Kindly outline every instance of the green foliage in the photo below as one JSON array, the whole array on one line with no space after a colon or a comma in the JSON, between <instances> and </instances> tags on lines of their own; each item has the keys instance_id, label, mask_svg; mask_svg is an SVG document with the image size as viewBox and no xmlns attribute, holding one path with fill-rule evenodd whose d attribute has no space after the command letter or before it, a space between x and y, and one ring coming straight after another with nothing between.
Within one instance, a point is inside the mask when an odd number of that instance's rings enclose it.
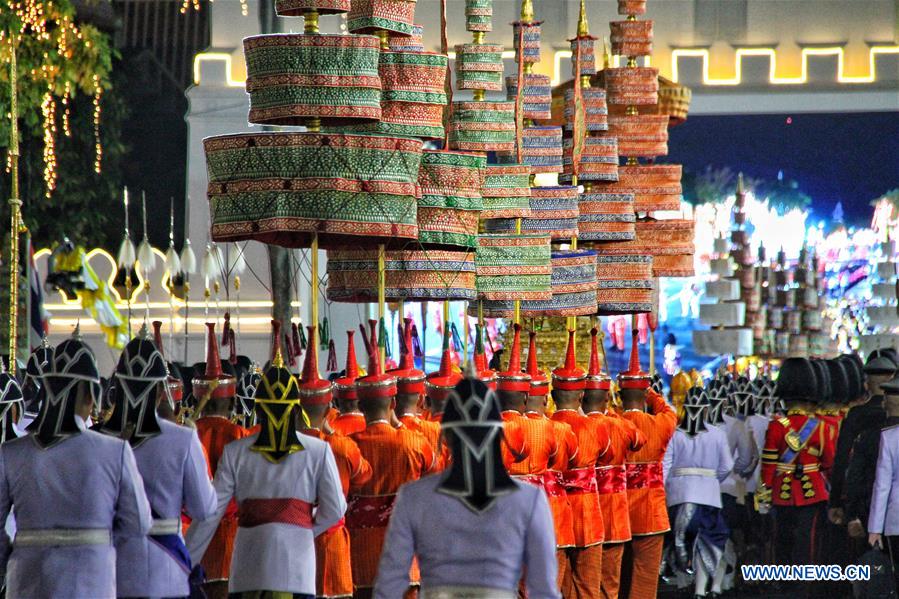
<instances>
[{"instance_id":1,"label":"green foliage","mask_svg":"<svg viewBox=\"0 0 899 599\"><path fill-rule=\"evenodd\" d=\"M70 0L55 0L51 3L37 0L19 0L19 2L0 2L0 76L0 105L5 116L9 112L10 98L9 71L11 33L14 37L18 70L18 98L19 116L27 132L37 135L41 133L42 121L40 106L43 96L48 90L58 98L62 98L68 88L73 96L80 94L92 96L98 86L105 90L110 86L113 60L116 56L109 36L90 24L75 23L75 8ZM17 5L40 4L44 13L42 19L35 22L23 20L23 14ZM0 147L7 147L9 142L9 122L5 117L0 123Z\"/></svg>"},{"instance_id":2,"label":"green foliage","mask_svg":"<svg viewBox=\"0 0 899 599\"><path fill-rule=\"evenodd\" d=\"M685 172L682 181L684 200L694 205L710 203L719 203L724 202L726 198L734 193L736 184L736 174L728 167L716 168L709 164L701 173Z\"/></svg>"},{"instance_id":3,"label":"green foliage","mask_svg":"<svg viewBox=\"0 0 899 599\"><path fill-rule=\"evenodd\" d=\"M757 198L767 198L770 204L779 214L783 214L793 209L803 210L809 208L812 202L811 197L799 189L798 181L779 179L772 182L761 180L753 180L750 188Z\"/></svg>"},{"instance_id":4,"label":"green foliage","mask_svg":"<svg viewBox=\"0 0 899 599\"><path fill-rule=\"evenodd\" d=\"M127 107L117 87L102 95L101 108L103 116L100 129L103 157L101 175L94 171L94 148L92 107L92 97L81 96L73 103L71 113L71 138L60 134L57 139L57 167L59 175L56 189L49 199L45 194L42 157L43 142L40 137L26 136L21 143L20 176L20 194L23 200L23 217L30 230L36 247L46 247L66 236L77 244L114 250L121 238L123 215L121 205L122 177L121 168L128 149L122 144L122 125L127 116ZM9 176L0 179L0 197L9 197ZM4 229L8 221L8 211L5 202L0 207Z\"/></svg>"},{"instance_id":5,"label":"green foliage","mask_svg":"<svg viewBox=\"0 0 899 599\"><path fill-rule=\"evenodd\" d=\"M117 213L114 208L121 186L120 163L125 152L121 142L121 127L126 109L120 97L111 89L113 64L116 55L109 36L92 25L78 22L72 0L17 0L0 2L0 115L0 148L8 149L10 138L10 74L11 40L15 43L18 77L17 93L20 147L19 176L24 219L37 247L47 246L66 235L77 243L113 248L117 241ZM56 98L56 189L47 197L43 174L44 125L41 104L48 91ZM101 174L94 172L95 147L93 97L101 89L100 138L103 152ZM5 198L10 197L10 175L4 172L0 178L0 216L5 236L10 213ZM65 135L63 125L64 97L68 101L70 137ZM26 9L37 6L43 11L37 19Z\"/></svg>"},{"instance_id":6,"label":"green foliage","mask_svg":"<svg viewBox=\"0 0 899 599\"><path fill-rule=\"evenodd\" d=\"M686 201L695 205L709 203L715 204L724 202L727 197L735 194L737 177L732 169L728 167L717 168L709 165L700 173L685 171L682 180L683 196ZM778 213L783 214L794 208L805 209L811 205L811 197L800 190L796 181L779 178L773 182L744 176L744 184L747 191L752 191L756 198L769 200L770 204Z\"/></svg>"}]
</instances>

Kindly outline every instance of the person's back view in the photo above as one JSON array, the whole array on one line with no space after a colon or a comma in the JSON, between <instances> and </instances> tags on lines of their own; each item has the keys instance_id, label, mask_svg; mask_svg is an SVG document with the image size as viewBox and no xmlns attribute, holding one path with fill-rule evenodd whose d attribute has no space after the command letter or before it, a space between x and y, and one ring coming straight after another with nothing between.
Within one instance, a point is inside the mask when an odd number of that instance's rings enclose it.
<instances>
[{"instance_id":1,"label":"person's back view","mask_svg":"<svg viewBox=\"0 0 899 599\"><path fill-rule=\"evenodd\" d=\"M181 536L181 514L197 520L209 518L215 506L215 495L209 479L207 460L195 431L158 416L156 408L158 392L165 393L168 374L164 359L143 326L138 335L127 344L116 367L117 390L112 414L98 431L114 438L126 439L133 451L151 509L153 521L149 535L141 538L115 537L117 579L116 590L118 597L179 597L190 593L189 574L194 568Z\"/></svg>"},{"instance_id":2,"label":"person's back view","mask_svg":"<svg viewBox=\"0 0 899 599\"><path fill-rule=\"evenodd\" d=\"M235 539L229 579L229 593L251 597L269 593L282 593L305 598L314 598L316 577L314 538L336 524L344 515L346 504L333 454L326 442L297 432L297 419L302 417L300 384L284 365L280 349L280 323L274 322L272 362L263 375L255 396L255 408L259 424L259 432L225 445L214 479L217 502L215 513L207 520L192 523L186 539L192 560L202 561L220 521L232 499L237 503L238 530ZM314 334L310 346L316 347Z\"/></svg>"},{"instance_id":3,"label":"person's back view","mask_svg":"<svg viewBox=\"0 0 899 599\"><path fill-rule=\"evenodd\" d=\"M99 387L99 377L94 357L76 335L55 348L42 380L43 402L32 433L0 446L0 518L5 520L11 509L15 512L17 532L11 548L9 538L3 533L0 547L9 597L114 597L116 593L115 552L112 537L145 536L151 528L151 512L132 451L125 441L84 429L84 421L90 413Z\"/></svg>"},{"instance_id":4,"label":"person's back view","mask_svg":"<svg viewBox=\"0 0 899 599\"><path fill-rule=\"evenodd\" d=\"M374 595L375 599L395 599L402 596L409 584L409 570L414 556L420 565L422 592L427 598L480 597L495 599L513 599L518 596L519 582L524 575L529 599L558 599L554 530L548 503L543 489L511 479L503 464L500 447L504 426L497 398L480 380L464 379L450 396L443 416L442 427L452 451L452 465L447 471L405 485L400 489L384 545Z\"/></svg>"}]
</instances>

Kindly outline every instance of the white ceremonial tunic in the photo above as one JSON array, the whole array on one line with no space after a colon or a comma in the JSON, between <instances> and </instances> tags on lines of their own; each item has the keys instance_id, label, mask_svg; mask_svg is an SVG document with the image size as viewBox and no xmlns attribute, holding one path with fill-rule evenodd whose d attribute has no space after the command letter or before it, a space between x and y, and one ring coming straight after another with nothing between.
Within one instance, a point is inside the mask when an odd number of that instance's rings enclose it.
<instances>
[{"instance_id":1,"label":"white ceremonial tunic","mask_svg":"<svg viewBox=\"0 0 899 599\"><path fill-rule=\"evenodd\" d=\"M131 448L122 440L87 430L46 449L41 449L30 434L0 445L0 517L4 518L14 509L19 540L27 536L72 533L102 535L104 530L110 536L109 542L96 544L50 545L13 545L5 534L0 535L0 549L6 576L8 597L73 598L110 598L116 596L116 553L112 543L112 535L138 537L146 536L151 524L150 508Z\"/></svg>"},{"instance_id":2,"label":"white ceremonial tunic","mask_svg":"<svg viewBox=\"0 0 899 599\"><path fill-rule=\"evenodd\" d=\"M724 422L723 427L734 462L732 473L721 484L721 492L735 497L745 496L747 479L741 474L748 474L755 469L759 461L759 453L752 438L752 434L747 425L746 420L728 415L723 415Z\"/></svg>"},{"instance_id":3,"label":"white ceremonial tunic","mask_svg":"<svg viewBox=\"0 0 899 599\"><path fill-rule=\"evenodd\" d=\"M733 467L734 462L728 442L722 429L712 426L707 431L692 436L677 428L669 444L663 460L663 467L667 505L672 506L684 503L691 503L721 508L720 482L726 479Z\"/></svg>"},{"instance_id":4,"label":"white ceremonial tunic","mask_svg":"<svg viewBox=\"0 0 899 599\"><path fill-rule=\"evenodd\" d=\"M516 597L519 583L523 575L530 599L558 599L555 533L548 502L542 489L516 481L517 491L497 497L491 508L479 514L468 509L458 498L436 491L444 475L435 474L404 485L400 488L388 529L373 599L400 599L409 585L409 572L413 556L417 557L421 572L422 593L426 599L430 590L476 587L482 592L491 588L497 596ZM489 596L459 593L461 597Z\"/></svg>"},{"instance_id":5,"label":"white ceremonial tunic","mask_svg":"<svg viewBox=\"0 0 899 599\"><path fill-rule=\"evenodd\" d=\"M760 456L764 446L768 425L771 420L766 416L755 414L747 418L746 423L747 427L754 442L758 455ZM746 492L753 495L757 490L760 477L761 465L760 458L756 463L754 471L752 475L747 482L746 487Z\"/></svg>"},{"instance_id":6,"label":"white ceremonial tunic","mask_svg":"<svg viewBox=\"0 0 899 599\"><path fill-rule=\"evenodd\" d=\"M262 453L250 450L259 435L255 434L226 444L215 475L214 485L217 496L217 507L212 517L202 522L194 522L187 533L187 544L193 560L198 563L202 558L232 497L236 500L239 510L243 501L255 499L294 499L317 506L311 528L280 522L272 522L250 527L239 526L235 539L228 590L233 593L260 590L315 594L316 570L314 538L338 522L346 512L346 503L334 457L327 442L308 436L302 436L303 450L287 455L278 463L269 462Z\"/></svg>"},{"instance_id":7,"label":"white ceremonial tunic","mask_svg":"<svg viewBox=\"0 0 899 599\"><path fill-rule=\"evenodd\" d=\"M891 536L899 535L899 425L883 429L880 435L880 443L868 520L868 532Z\"/></svg>"},{"instance_id":8,"label":"white ceremonial tunic","mask_svg":"<svg viewBox=\"0 0 899 599\"><path fill-rule=\"evenodd\" d=\"M6 519L4 529L7 535L11 540L15 535L16 527L14 514L10 511ZM26 430L13 422L12 427L15 434L15 438L21 437L27 434ZM8 438L7 442L13 440Z\"/></svg>"},{"instance_id":9,"label":"white ceremonial tunic","mask_svg":"<svg viewBox=\"0 0 899 599\"><path fill-rule=\"evenodd\" d=\"M195 431L160 418L159 425L162 433L146 440L133 450L154 517L154 526L151 535L161 529L167 524L176 526L179 531L182 508L194 520L204 520L212 515L216 506L216 496L209 478L207 461L201 444ZM183 597L189 595L188 570L149 536L138 538L117 536L115 540L116 553L117 596L122 597ZM200 562L192 559L192 566Z\"/></svg>"}]
</instances>

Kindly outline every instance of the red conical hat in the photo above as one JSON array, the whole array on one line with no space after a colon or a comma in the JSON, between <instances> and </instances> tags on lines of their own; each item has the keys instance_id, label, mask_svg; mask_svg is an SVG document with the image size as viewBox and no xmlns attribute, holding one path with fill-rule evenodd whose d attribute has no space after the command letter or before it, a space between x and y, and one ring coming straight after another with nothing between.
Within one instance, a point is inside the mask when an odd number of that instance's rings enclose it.
<instances>
[{"instance_id":1,"label":"red conical hat","mask_svg":"<svg viewBox=\"0 0 899 599\"><path fill-rule=\"evenodd\" d=\"M427 377L426 384L428 395L436 399L443 399L461 381L462 375L454 370L452 366L452 355L450 349L450 341L451 329L447 321L444 327L443 345L440 366L438 371L430 373Z\"/></svg>"},{"instance_id":2,"label":"red conical hat","mask_svg":"<svg viewBox=\"0 0 899 599\"><path fill-rule=\"evenodd\" d=\"M413 321L409 318L404 318L404 333L401 342L403 345L399 367L387 373L396 376L398 393L403 394L421 394L425 393L425 373L415 368L412 344L412 331Z\"/></svg>"},{"instance_id":3,"label":"red conical hat","mask_svg":"<svg viewBox=\"0 0 899 599\"><path fill-rule=\"evenodd\" d=\"M577 366L575 352L575 330L568 330L569 336L565 362L564 365L553 370L552 375L554 388L562 390L568 390L577 391L585 389L585 384L586 372Z\"/></svg>"},{"instance_id":4,"label":"red conical hat","mask_svg":"<svg viewBox=\"0 0 899 599\"><path fill-rule=\"evenodd\" d=\"M177 403L183 400L183 382L179 378L172 376L170 370L166 383L173 402ZM161 334L162 321L153 321L152 324L155 344L160 354L165 358Z\"/></svg>"},{"instance_id":5,"label":"red conical hat","mask_svg":"<svg viewBox=\"0 0 899 599\"><path fill-rule=\"evenodd\" d=\"M359 400L391 398L397 394L397 380L395 376L381 372L380 352L377 342L377 331L378 321L370 318L369 323L371 335L371 341L367 344L368 354L368 376L357 379L356 384L357 395Z\"/></svg>"},{"instance_id":6,"label":"red conical hat","mask_svg":"<svg viewBox=\"0 0 899 599\"><path fill-rule=\"evenodd\" d=\"M208 395L209 399L213 399L233 397L236 393L236 378L223 374L218 348L218 341L215 331L215 323L206 323L207 329L207 344L205 374L196 376L192 379L193 393L194 397L199 399Z\"/></svg>"},{"instance_id":7,"label":"red conical hat","mask_svg":"<svg viewBox=\"0 0 899 599\"><path fill-rule=\"evenodd\" d=\"M308 343L303 366L302 374L298 388L302 405L328 405L332 399L332 382L323 379L319 376L317 342L316 335L317 326L311 325L306 327L308 334Z\"/></svg>"},{"instance_id":8,"label":"red conical hat","mask_svg":"<svg viewBox=\"0 0 899 599\"><path fill-rule=\"evenodd\" d=\"M281 345L281 335L282 325L280 321L274 320L271 321L272 331L272 342L270 358L270 364L280 368L283 367L283 357Z\"/></svg>"},{"instance_id":9,"label":"red conical hat","mask_svg":"<svg viewBox=\"0 0 899 599\"><path fill-rule=\"evenodd\" d=\"M526 373L522 372L521 367L520 355L521 351L520 342L520 337L521 325L516 323L514 326L514 335L509 360L509 366L507 370L497 374L498 390L515 391L528 393L530 390L530 383L531 377Z\"/></svg>"},{"instance_id":10,"label":"red conical hat","mask_svg":"<svg viewBox=\"0 0 899 599\"><path fill-rule=\"evenodd\" d=\"M549 382L543 372L539 369L537 359L536 332L530 330L529 337L529 348L526 372L531 377L529 395L532 396L546 396L549 392Z\"/></svg>"},{"instance_id":11,"label":"red conical hat","mask_svg":"<svg viewBox=\"0 0 899 599\"><path fill-rule=\"evenodd\" d=\"M591 330L591 352L586 381L585 382L585 389L590 390L609 390L611 387L611 379L607 374L602 372L600 365L597 336L599 330L594 326Z\"/></svg>"},{"instance_id":12,"label":"red conical hat","mask_svg":"<svg viewBox=\"0 0 899 599\"><path fill-rule=\"evenodd\" d=\"M632 331L632 343L630 361L628 371L618 373L618 380L619 388L624 389L648 389L651 383L651 379L650 375L642 370L639 359L638 336L638 331L635 327Z\"/></svg>"},{"instance_id":13,"label":"red conical hat","mask_svg":"<svg viewBox=\"0 0 899 599\"><path fill-rule=\"evenodd\" d=\"M359 376L359 370L357 362L354 341L354 330L347 330L347 351L345 373L343 377L338 378L335 382L335 390L337 398L350 401L356 400L357 396L355 384L356 380Z\"/></svg>"},{"instance_id":14,"label":"red conical hat","mask_svg":"<svg viewBox=\"0 0 899 599\"><path fill-rule=\"evenodd\" d=\"M477 378L483 382L492 389L496 389L496 372L489 368L484 344L482 326L476 324L476 337L473 363Z\"/></svg>"}]
</instances>

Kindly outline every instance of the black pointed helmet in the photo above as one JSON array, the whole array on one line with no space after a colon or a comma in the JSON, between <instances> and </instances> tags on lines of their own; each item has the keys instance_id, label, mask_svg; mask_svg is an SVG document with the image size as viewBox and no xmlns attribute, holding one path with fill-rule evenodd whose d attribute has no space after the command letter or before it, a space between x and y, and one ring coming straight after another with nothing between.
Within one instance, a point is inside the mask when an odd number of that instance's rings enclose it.
<instances>
[{"instance_id":1,"label":"black pointed helmet","mask_svg":"<svg viewBox=\"0 0 899 599\"><path fill-rule=\"evenodd\" d=\"M100 395L100 376L94 354L81 338L77 328L71 338L67 339L54 348L41 378L43 399L40 412L34 424L34 438L44 448L52 446L71 436L82 432L76 418L76 401L78 397L79 389L84 389L96 402Z\"/></svg>"},{"instance_id":2,"label":"black pointed helmet","mask_svg":"<svg viewBox=\"0 0 899 599\"><path fill-rule=\"evenodd\" d=\"M689 389L685 396L683 406L683 414L677 427L690 435L695 435L706 431L707 414L711 404L707 390L701 387L695 386Z\"/></svg>"},{"instance_id":3,"label":"black pointed helmet","mask_svg":"<svg viewBox=\"0 0 899 599\"><path fill-rule=\"evenodd\" d=\"M133 446L137 446L147 439L160 433L159 423L156 417L156 405L157 395L160 389L167 390L165 383L168 378L168 372L164 358L157 348L152 338L142 329L140 333L126 345L117 364L115 372L116 384L116 393L113 413L103 427L103 432L120 436L126 436Z\"/></svg>"}]
</instances>

